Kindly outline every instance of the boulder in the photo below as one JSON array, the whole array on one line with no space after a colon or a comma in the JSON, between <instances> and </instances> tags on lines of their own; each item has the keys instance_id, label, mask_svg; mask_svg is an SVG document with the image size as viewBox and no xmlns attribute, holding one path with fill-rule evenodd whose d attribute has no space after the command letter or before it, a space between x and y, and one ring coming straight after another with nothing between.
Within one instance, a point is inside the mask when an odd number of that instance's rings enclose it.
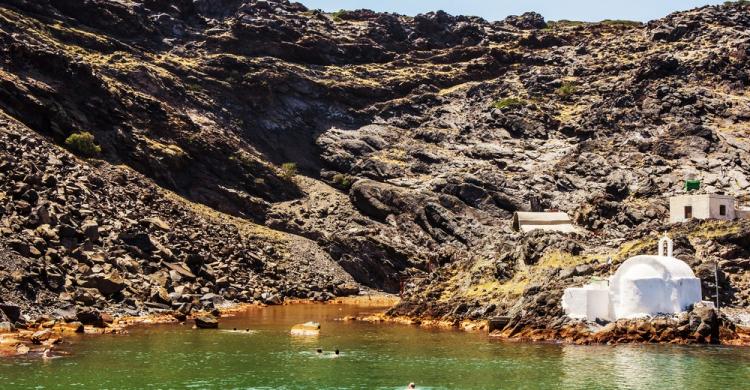
<instances>
[{"instance_id":1,"label":"boulder","mask_svg":"<svg viewBox=\"0 0 750 390\"><path fill-rule=\"evenodd\" d=\"M51 313L54 318L61 319L67 322L76 321L77 319L77 315L76 311L75 306L70 306L63 308L58 308Z\"/></svg>"},{"instance_id":2,"label":"boulder","mask_svg":"<svg viewBox=\"0 0 750 390\"><path fill-rule=\"evenodd\" d=\"M194 318L195 326L199 329L214 329L218 328L219 324L217 318L212 315L205 315Z\"/></svg>"},{"instance_id":3,"label":"boulder","mask_svg":"<svg viewBox=\"0 0 750 390\"><path fill-rule=\"evenodd\" d=\"M44 329L36 332L32 334L31 339L32 343L38 345L49 339L52 335L52 331L49 329Z\"/></svg>"},{"instance_id":4,"label":"boulder","mask_svg":"<svg viewBox=\"0 0 750 390\"><path fill-rule=\"evenodd\" d=\"M81 227L82 232L83 236L89 239L90 241L95 242L99 240L99 226L97 222L93 221L85 221Z\"/></svg>"},{"instance_id":5,"label":"boulder","mask_svg":"<svg viewBox=\"0 0 750 390\"><path fill-rule=\"evenodd\" d=\"M0 303L0 320L2 320L2 314L6 315L7 320L13 323L18 322L21 316L21 311L20 307L15 305L4 303Z\"/></svg>"},{"instance_id":6,"label":"boulder","mask_svg":"<svg viewBox=\"0 0 750 390\"><path fill-rule=\"evenodd\" d=\"M521 15L513 15L506 18L504 22L519 29L525 30L538 29L543 29L547 27L547 23L542 15L535 12L527 12Z\"/></svg>"},{"instance_id":7,"label":"boulder","mask_svg":"<svg viewBox=\"0 0 750 390\"><path fill-rule=\"evenodd\" d=\"M105 297L121 291L126 287L125 281L119 274L111 273L106 275L101 273L91 275L87 278L83 286L84 287L95 288Z\"/></svg>"},{"instance_id":8,"label":"boulder","mask_svg":"<svg viewBox=\"0 0 750 390\"><path fill-rule=\"evenodd\" d=\"M91 325L102 328L106 326L104 321L100 312L95 309L88 307L80 309L77 313L77 318L82 324L87 325Z\"/></svg>"},{"instance_id":9,"label":"boulder","mask_svg":"<svg viewBox=\"0 0 750 390\"><path fill-rule=\"evenodd\" d=\"M156 217L152 217L150 218L146 218L144 221L147 225L164 231L169 231L171 230L171 226L160 218Z\"/></svg>"},{"instance_id":10,"label":"boulder","mask_svg":"<svg viewBox=\"0 0 750 390\"><path fill-rule=\"evenodd\" d=\"M263 293L261 296L263 303L267 305L279 305L283 304L283 299L277 294L267 293Z\"/></svg>"},{"instance_id":11,"label":"boulder","mask_svg":"<svg viewBox=\"0 0 750 390\"><path fill-rule=\"evenodd\" d=\"M497 316L499 317L495 317L488 320L488 331L491 332L495 331L499 331L503 329L507 326L510 321L510 317L504 316Z\"/></svg>"},{"instance_id":12,"label":"boulder","mask_svg":"<svg viewBox=\"0 0 750 390\"><path fill-rule=\"evenodd\" d=\"M293 326L291 330L291 335L302 336L315 336L319 335L320 329L320 324L316 322L307 322L303 324L298 324Z\"/></svg>"},{"instance_id":13,"label":"boulder","mask_svg":"<svg viewBox=\"0 0 750 390\"><path fill-rule=\"evenodd\" d=\"M355 283L342 283L344 284L337 285L334 290L334 294L338 296L349 296L356 295L360 292L359 286Z\"/></svg>"},{"instance_id":14,"label":"boulder","mask_svg":"<svg viewBox=\"0 0 750 390\"><path fill-rule=\"evenodd\" d=\"M149 234L141 232L136 233L123 233L119 235L119 239L128 245L134 246L144 252L152 252L157 249L156 245Z\"/></svg>"}]
</instances>

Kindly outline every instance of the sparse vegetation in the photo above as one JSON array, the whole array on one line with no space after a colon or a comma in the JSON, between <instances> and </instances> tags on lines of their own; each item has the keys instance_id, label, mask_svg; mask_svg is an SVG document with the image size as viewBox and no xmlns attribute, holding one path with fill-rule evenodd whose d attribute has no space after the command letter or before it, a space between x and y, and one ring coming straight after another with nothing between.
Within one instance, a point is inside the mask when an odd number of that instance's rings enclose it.
<instances>
[{"instance_id":1,"label":"sparse vegetation","mask_svg":"<svg viewBox=\"0 0 750 390\"><path fill-rule=\"evenodd\" d=\"M638 21L626 20L619 20L605 19L600 22L601 24L606 25L614 26L635 27L639 27L643 25L643 23Z\"/></svg>"},{"instance_id":2,"label":"sparse vegetation","mask_svg":"<svg viewBox=\"0 0 750 390\"><path fill-rule=\"evenodd\" d=\"M334 175L332 179L334 184L335 184L339 187L347 190L352 187L352 183L351 178L347 175L341 174L339 173Z\"/></svg>"},{"instance_id":3,"label":"sparse vegetation","mask_svg":"<svg viewBox=\"0 0 750 390\"><path fill-rule=\"evenodd\" d=\"M574 84L567 82L566 82L554 92L559 96L562 97L568 97L576 93L578 91L577 90Z\"/></svg>"},{"instance_id":4,"label":"sparse vegetation","mask_svg":"<svg viewBox=\"0 0 750 390\"><path fill-rule=\"evenodd\" d=\"M331 14L332 15L332 19L336 22L340 22L343 20L342 17L347 11L343 9L339 9L341 10L336 11Z\"/></svg>"},{"instance_id":5,"label":"sparse vegetation","mask_svg":"<svg viewBox=\"0 0 750 390\"><path fill-rule=\"evenodd\" d=\"M185 82L184 87L187 91L194 92L201 92L203 88L199 85L195 83L186 83Z\"/></svg>"},{"instance_id":6,"label":"sparse vegetation","mask_svg":"<svg viewBox=\"0 0 750 390\"><path fill-rule=\"evenodd\" d=\"M561 28L565 27L569 27L584 26L590 23L582 21L567 20L563 19L564 20L552 21L547 22L547 29Z\"/></svg>"},{"instance_id":7,"label":"sparse vegetation","mask_svg":"<svg viewBox=\"0 0 750 390\"><path fill-rule=\"evenodd\" d=\"M79 132L70 135L65 141L66 146L77 154L87 157L92 157L101 153L101 146L96 145L94 136L88 132Z\"/></svg>"},{"instance_id":8,"label":"sparse vegetation","mask_svg":"<svg viewBox=\"0 0 750 390\"><path fill-rule=\"evenodd\" d=\"M252 156L246 152L242 151L238 151L235 155L230 157L231 160L235 160L239 162L245 169L251 171L257 167L257 162L253 160Z\"/></svg>"},{"instance_id":9,"label":"sparse vegetation","mask_svg":"<svg viewBox=\"0 0 750 390\"><path fill-rule=\"evenodd\" d=\"M734 5L750 5L750 0L736 0L732 1L725 1L724 4L725 5L729 6Z\"/></svg>"},{"instance_id":10,"label":"sparse vegetation","mask_svg":"<svg viewBox=\"0 0 750 390\"><path fill-rule=\"evenodd\" d=\"M501 110L510 107L521 107L526 105L526 102L524 100L517 98L506 98L501 100L500 100L493 103L493 107Z\"/></svg>"},{"instance_id":11,"label":"sparse vegetation","mask_svg":"<svg viewBox=\"0 0 750 390\"><path fill-rule=\"evenodd\" d=\"M297 167L296 163L290 162L288 162L281 165L281 175L284 179L289 180L293 179L296 176L297 172Z\"/></svg>"}]
</instances>

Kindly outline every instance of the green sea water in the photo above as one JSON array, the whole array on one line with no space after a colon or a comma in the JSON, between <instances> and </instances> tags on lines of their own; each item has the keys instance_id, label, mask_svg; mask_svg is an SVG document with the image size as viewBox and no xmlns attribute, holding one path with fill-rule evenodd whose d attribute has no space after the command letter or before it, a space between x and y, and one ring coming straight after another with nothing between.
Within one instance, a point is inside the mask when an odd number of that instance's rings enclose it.
<instances>
[{"instance_id":1,"label":"green sea water","mask_svg":"<svg viewBox=\"0 0 750 390\"><path fill-rule=\"evenodd\" d=\"M0 389L51 389L403 389L412 381L421 389L556 389L560 388L609 389L750 389L750 349L733 347L642 346L581 346L492 342L484 334L442 330L428 330L402 325L341 322L336 318L375 310L367 307L347 305L299 305L251 309L235 318L223 319L219 330L193 330L189 326L167 325L131 328L128 335L108 336L79 336L60 348L69 355L46 361L30 357L0 360ZM318 337L294 337L289 334L291 325L312 320L320 322L323 329ZM337 358L332 351L338 348L342 352ZM325 350L321 355L316 352L317 347Z\"/></svg>"}]
</instances>

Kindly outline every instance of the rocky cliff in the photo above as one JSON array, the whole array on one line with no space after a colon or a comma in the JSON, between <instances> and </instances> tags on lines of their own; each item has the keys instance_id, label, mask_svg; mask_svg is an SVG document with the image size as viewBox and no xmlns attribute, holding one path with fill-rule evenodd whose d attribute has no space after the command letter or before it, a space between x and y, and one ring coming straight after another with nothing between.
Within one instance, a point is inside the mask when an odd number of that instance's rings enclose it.
<instances>
[{"instance_id":1,"label":"rocky cliff","mask_svg":"<svg viewBox=\"0 0 750 390\"><path fill-rule=\"evenodd\" d=\"M667 196L679 192L687 174L701 176L705 190L742 194L750 190L750 93L750 16L746 3L698 8L644 24L620 21L596 23L548 22L533 12L495 22L437 12L412 17L361 10L327 14L285 1L195 0L154 1L56 0L0 0L0 144L1 299L42 311L67 303L138 312L188 308L221 299L277 302L287 296L326 298L358 291L356 284L393 293L403 289L406 299L391 313L456 320L508 314L519 324L543 324L560 317L559 294L564 286L582 283L592 275L605 275L629 255L655 249L655 232L670 229L682 256L705 278L708 298L714 262L720 262L722 302L739 307L749 306L750 224L739 222L666 225ZM532 201L537 207L567 211L587 234L571 235L514 232L509 221L514 211L530 209ZM87 153L66 140L86 131L101 150Z\"/></svg>"}]
</instances>

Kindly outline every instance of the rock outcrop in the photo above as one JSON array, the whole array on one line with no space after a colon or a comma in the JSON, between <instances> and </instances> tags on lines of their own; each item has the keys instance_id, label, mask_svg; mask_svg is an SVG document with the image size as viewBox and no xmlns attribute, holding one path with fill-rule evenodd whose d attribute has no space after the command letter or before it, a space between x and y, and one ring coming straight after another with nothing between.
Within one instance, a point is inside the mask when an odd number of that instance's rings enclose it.
<instances>
[{"instance_id":1,"label":"rock outcrop","mask_svg":"<svg viewBox=\"0 0 750 390\"><path fill-rule=\"evenodd\" d=\"M610 272L624 258L655 245L653 231L665 229L668 195L679 192L686 175L699 175L707 192L745 193L750 190L750 147L746 135L750 123L748 5L742 2L679 12L646 24L611 21L599 23L551 22L532 12L495 22L437 12L412 17L362 10L325 13L283 0L112 1L102 0L4 0L0 4L0 297L32 316L71 305L116 313L209 310L225 301L282 303L286 296L324 300L367 287L404 294L405 299L391 314L430 317L452 321L508 316L513 324L532 327L561 320L560 289ZM744 309L750 305L748 268L750 227L744 222L696 222L668 227L708 290L715 284L707 269L718 262L721 303ZM565 210L587 234L575 235L512 232L512 212L539 208ZM85 148L70 138L86 139L94 141Z\"/></svg>"}]
</instances>

